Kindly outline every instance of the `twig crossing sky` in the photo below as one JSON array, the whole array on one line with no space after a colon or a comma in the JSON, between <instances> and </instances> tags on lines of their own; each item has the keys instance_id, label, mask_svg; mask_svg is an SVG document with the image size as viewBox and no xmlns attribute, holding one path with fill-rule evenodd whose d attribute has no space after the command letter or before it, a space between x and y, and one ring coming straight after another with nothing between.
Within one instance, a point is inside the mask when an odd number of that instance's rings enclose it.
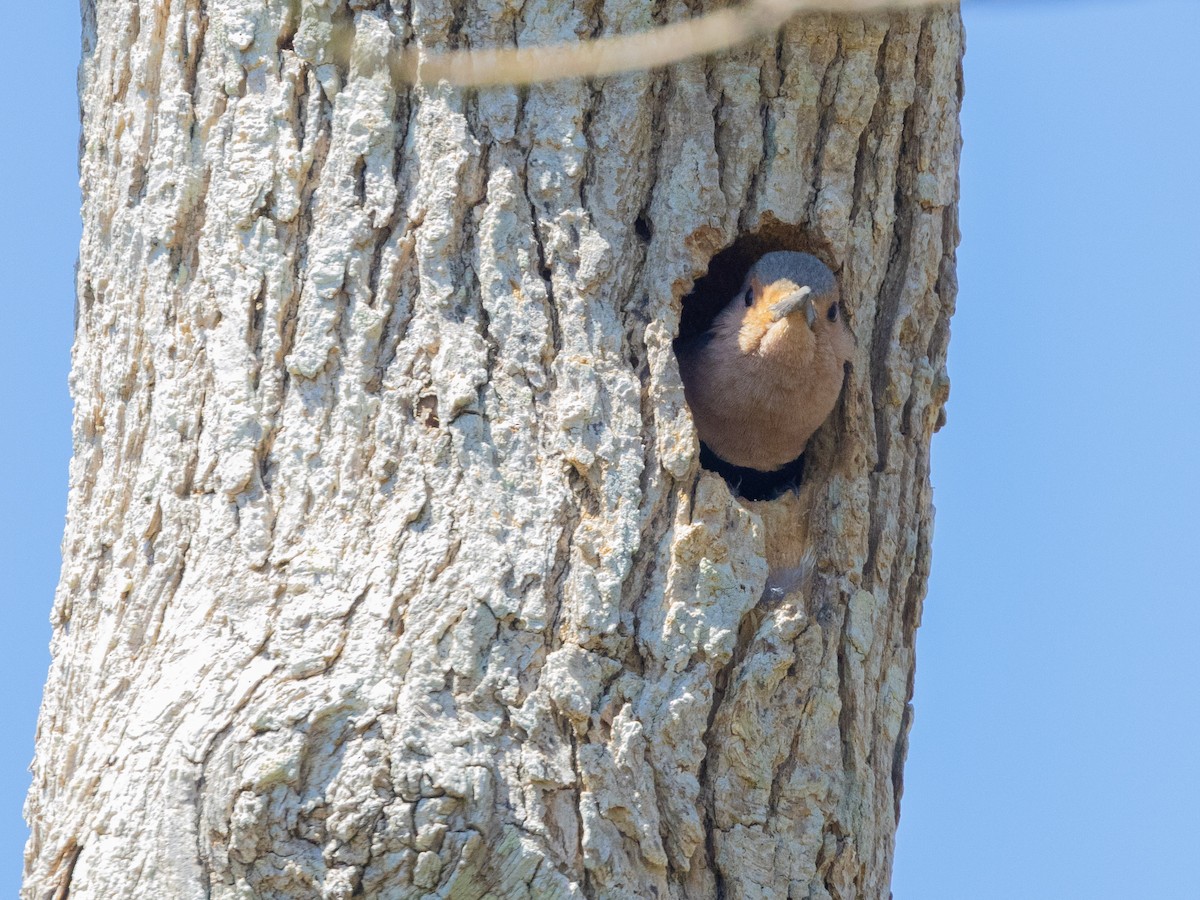
<instances>
[{"instance_id":1,"label":"twig crossing sky","mask_svg":"<svg viewBox=\"0 0 1200 900\"><path fill-rule=\"evenodd\" d=\"M775 31L793 17L805 13L867 13L881 10L936 5L930 0L751 0L739 6L720 9L702 16L627 35L614 35L591 40L521 48L474 49L431 54L414 48L397 51L392 60L393 73L398 80L409 83L435 83L443 81L462 87L528 84L565 78L596 77L666 66L694 56L718 52Z\"/></svg>"}]
</instances>

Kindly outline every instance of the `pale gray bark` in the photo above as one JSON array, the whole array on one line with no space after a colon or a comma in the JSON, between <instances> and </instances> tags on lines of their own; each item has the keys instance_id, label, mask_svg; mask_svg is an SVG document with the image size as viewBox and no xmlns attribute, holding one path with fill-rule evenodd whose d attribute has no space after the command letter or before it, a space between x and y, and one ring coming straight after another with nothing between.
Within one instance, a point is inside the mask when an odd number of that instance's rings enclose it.
<instances>
[{"instance_id":1,"label":"pale gray bark","mask_svg":"<svg viewBox=\"0 0 1200 900\"><path fill-rule=\"evenodd\" d=\"M544 42L645 28L703 7L643 0L411 1L98 0L85 6L82 173L84 203L74 370L75 452L53 643L29 803L26 898L673 897L887 898L911 696L914 636L928 574L931 519L928 448L948 390L943 368L954 292L961 29L956 9L797 19L774 39L656 73L478 91L394 85L380 60L393 43L452 47ZM819 249L838 272L860 348L840 407L813 443L805 491L774 503L743 504L699 464L672 348L683 298L716 252L750 232ZM808 550L816 571L804 590L763 589ZM331 22L354 22L354 52L348 69L329 53Z\"/></svg>"}]
</instances>

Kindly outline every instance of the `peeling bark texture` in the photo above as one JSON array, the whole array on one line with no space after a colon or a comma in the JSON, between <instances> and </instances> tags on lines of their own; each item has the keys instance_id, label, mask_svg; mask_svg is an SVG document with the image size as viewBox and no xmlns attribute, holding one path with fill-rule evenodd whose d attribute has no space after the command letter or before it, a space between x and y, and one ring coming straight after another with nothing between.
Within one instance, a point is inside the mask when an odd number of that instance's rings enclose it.
<instances>
[{"instance_id":1,"label":"peeling bark texture","mask_svg":"<svg viewBox=\"0 0 1200 900\"><path fill-rule=\"evenodd\" d=\"M658 72L475 91L393 83L385 59L391 48L528 45L640 30L713 8L701 0L84 0L82 179L84 202L73 375L75 452L53 643L29 798L25 898L782 898L887 898L910 711L914 635L927 582L932 515L928 449L949 389L943 369L954 297L961 26L957 8L794 19L777 37ZM760 248L813 249L836 270L859 347L839 408L810 445L804 488L769 504L738 501L719 477L702 470L671 344L711 261L718 281ZM350 59L334 58L329 35L353 26Z\"/></svg>"}]
</instances>

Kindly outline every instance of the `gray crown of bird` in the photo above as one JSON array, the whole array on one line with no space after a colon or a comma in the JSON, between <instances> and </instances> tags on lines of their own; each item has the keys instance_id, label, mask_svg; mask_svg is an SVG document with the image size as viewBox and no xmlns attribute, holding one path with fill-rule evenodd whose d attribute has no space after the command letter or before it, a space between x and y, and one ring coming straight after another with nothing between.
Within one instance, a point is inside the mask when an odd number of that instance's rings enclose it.
<instances>
[{"instance_id":1,"label":"gray crown of bird","mask_svg":"<svg viewBox=\"0 0 1200 900\"><path fill-rule=\"evenodd\" d=\"M845 321L837 280L826 265L810 254L782 251L764 254L750 269L739 292L718 313L708 330L680 344L677 352L686 396L700 438L714 454L731 465L771 472L796 459L835 406L843 384L845 365L854 352L855 340Z\"/></svg>"}]
</instances>

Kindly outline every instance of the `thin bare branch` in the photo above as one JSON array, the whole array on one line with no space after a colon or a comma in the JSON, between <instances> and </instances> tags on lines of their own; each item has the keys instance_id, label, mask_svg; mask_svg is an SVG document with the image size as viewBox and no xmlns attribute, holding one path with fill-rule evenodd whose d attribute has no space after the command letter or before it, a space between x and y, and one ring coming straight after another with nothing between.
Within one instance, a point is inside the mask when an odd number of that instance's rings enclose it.
<instances>
[{"instance_id":1,"label":"thin bare branch","mask_svg":"<svg viewBox=\"0 0 1200 900\"><path fill-rule=\"evenodd\" d=\"M630 71L658 68L695 56L718 52L775 31L796 14L820 12L863 13L884 9L935 5L935 0L753 0L741 6L718 10L698 18L672 23L647 31L583 41L524 48L479 49L445 53L398 52L391 63L396 77L408 83L445 81L456 86L477 87L505 84L518 85L572 77L598 77Z\"/></svg>"}]
</instances>

